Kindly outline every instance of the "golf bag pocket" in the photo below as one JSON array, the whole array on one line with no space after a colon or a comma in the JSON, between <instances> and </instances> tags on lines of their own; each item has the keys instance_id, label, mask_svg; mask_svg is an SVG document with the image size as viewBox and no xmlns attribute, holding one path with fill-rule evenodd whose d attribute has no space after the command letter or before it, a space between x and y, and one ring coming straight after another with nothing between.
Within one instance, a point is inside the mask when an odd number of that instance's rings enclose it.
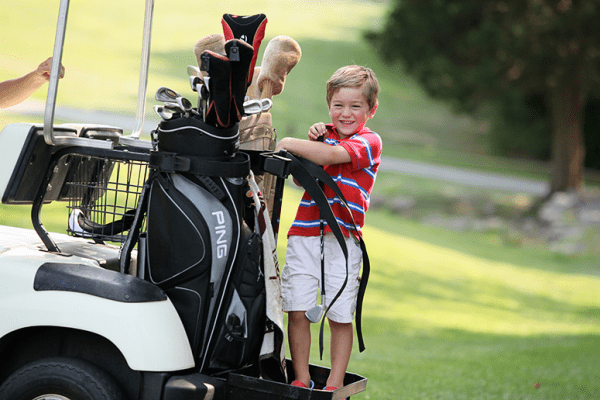
<instances>
[{"instance_id":1,"label":"golf bag pocket","mask_svg":"<svg viewBox=\"0 0 600 400\"><path fill-rule=\"evenodd\" d=\"M237 123L228 128L217 128L207 124L199 118L193 117L188 118L179 118L160 122L157 132L158 146L161 152L170 152L182 155L201 157L210 160L216 160L227 161L237 152L239 145L239 135Z\"/></svg>"},{"instance_id":2,"label":"golf bag pocket","mask_svg":"<svg viewBox=\"0 0 600 400\"><path fill-rule=\"evenodd\" d=\"M174 174L156 173L151 181L147 212L147 271L148 279L163 289L170 297L183 322L195 355L199 357L203 350L207 326L214 308L215 295L230 267L230 250L233 246L234 230L229 210L214 196L207 190L181 175Z\"/></svg>"},{"instance_id":3,"label":"golf bag pocket","mask_svg":"<svg viewBox=\"0 0 600 400\"><path fill-rule=\"evenodd\" d=\"M206 312L206 306L209 304L206 298L201 295L212 291L208 274L204 274L190 280L172 288L168 288L164 290L176 308L190 342L192 349L199 349L202 343L204 337L203 326L205 322Z\"/></svg>"},{"instance_id":4,"label":"golf bag pocket","mask_svg":"<svg viewBox=\"0 0 600 400\"><path fill-rule=\"evenodd\" d=\"M264 332L266 313L266 294L265 290L262 257L262 238L256 233L251 231L247 226L243 225L238 256L233 269L230 284L226 287L223 308L227 311L218 317L216 333L206 367L210 371L226 370L243 366L257 360Z\"/></svg>"},{"instance_id":5,"label":"golf bag pocket","mask_svg":"<svg viewBox=\"0 0 600 400\"><path fill-rule=\"evenodd\" d=\"M148 240L148 271L150 279L153 283L167 287L186 280L190 277L201 275L211 268L211 250L210 235L205 215L178 189L173 180L174 175L157 174L151 185L147 218ZM210 193L205 196L211 198ZM178 177L178 181L184 178Z\"/></svg>"}]
</instances>

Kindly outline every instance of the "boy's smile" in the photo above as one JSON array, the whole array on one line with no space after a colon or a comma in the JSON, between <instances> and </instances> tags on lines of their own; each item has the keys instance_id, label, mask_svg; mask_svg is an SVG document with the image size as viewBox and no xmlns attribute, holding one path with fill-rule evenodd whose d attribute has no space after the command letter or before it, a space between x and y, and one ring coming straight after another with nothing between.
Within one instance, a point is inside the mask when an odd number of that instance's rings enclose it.
<instances>
[{"instance_id":1,"label":"boy's smile","mask_svg":"<svg viewBox=\"0 0 600 400\"><path fill-rule=\"evenodd\" d=\"M330 101L329 112L332 122L341 138L347 138L363 128L369 118L373 116L375 109L370 111L367 100L362 87L342 87L334 93Z\"/></svg>"}]
</instances>

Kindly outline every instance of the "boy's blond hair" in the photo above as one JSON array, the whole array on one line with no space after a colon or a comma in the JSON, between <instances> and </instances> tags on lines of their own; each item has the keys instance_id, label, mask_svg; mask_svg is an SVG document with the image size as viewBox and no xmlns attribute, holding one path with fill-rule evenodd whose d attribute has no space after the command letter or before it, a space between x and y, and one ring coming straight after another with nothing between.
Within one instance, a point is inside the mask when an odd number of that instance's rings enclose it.
<instances>
[{"instance_id":1,"label":"boy's blond hair","mask_svg":"<svg viewBox=\"0 0 600 400\"><path fill-rule=\"evenodd\" d=\"M328 106L329 106L334 93L341 88L348 87L362 87L370 110L371 110L378 105L378 94L380 89L377 78L375 76L374 72L369 68L357 65L350 65L338 69L327 82L327 91L326 98Z\"/></svg>"}]
</instances>

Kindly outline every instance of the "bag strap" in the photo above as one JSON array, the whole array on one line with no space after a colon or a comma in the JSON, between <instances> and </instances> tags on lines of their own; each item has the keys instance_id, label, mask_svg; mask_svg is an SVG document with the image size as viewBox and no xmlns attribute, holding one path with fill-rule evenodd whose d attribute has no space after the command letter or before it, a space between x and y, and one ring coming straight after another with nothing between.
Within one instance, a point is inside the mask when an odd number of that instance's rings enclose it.
<instances>
[{"instance_id":1,"label":"bag strap","mask_svg":"<svg viewBox=\"0 0 600 400\"><path fill-rule=\"evenodd\" d=\"M144 184L138 202L133 222L129 230L129 233L125 241L122 245L120 251L121 254L120 259L120 273L129 273L131 258L131 253L137 242L140 236L140 232L146 211L149 194L150 181L153 175L152 171ZM138 265L137 268L145 268L145 265ZM144 257L141 258L143 261Z\"/></svg>"},{"instance_id":2,"label":"bag strap","mask_svg":"<svg viewBox=\"0 0 600 400\"><path fill-rule=\"evenodd\" d=\"M361 233L358 229L350 208L346 200L339 187L331 177L322 167L306 159L299 160L304 165L311 175L330 187L338 197L348 211L353 223L363 255L363 266L361 280L357 299L356 320L356 324L357 336L359 344L359 351L362 352L365 348L362 332L362 307L367 284L370 273L370 263L365 243Z\"/></svg>"},{"instance_id":3,"label":"bag strap","mask_svg":"<svg viewBox=\"0 0 600 400\"><path fill-rule=\"evenodd\" d=\"M244 177L248 175L250 171L250 156L242 152L237 152L230 161L222 161L210 160L205 158L192 156L182 155L175 153L159 151L150 151L150 167L159 171L171 173L176 172L183 172L196 175L223 177Z\"/></svg>"},{"instance_id":4,"label":"bag strap","mask_svg":"<svg viewBox=\"0 0 600 400\"><path fill-rule=\"evenodd\" d=\"M330 175L325 172L322 167L308 160L301 157L288 154L288 156L292 161L291 174L304 188L313 199L319 208L323 217L336 237L346 259L346 268L348 268L348 254L346 244L338 222L335 218L323 191L315 181L315 178L332 189L337 196L348 211L355 227L356 223L346 200L341 191ZM357 234L360 246L363 253L363 268L357 301L356 322L357 337L359 344L359 351L361 352L365 350L364 340L362 332L362 308L364 296L370 273L370 263L365 244L360 231L356 229ZM325 313L337 299L345 287L347 282L347 277L342 287L333 299ZM324 323L322 321L320 333L320 352L322 358L323 344L323 327Z\"/></svg>"}]
</instances>

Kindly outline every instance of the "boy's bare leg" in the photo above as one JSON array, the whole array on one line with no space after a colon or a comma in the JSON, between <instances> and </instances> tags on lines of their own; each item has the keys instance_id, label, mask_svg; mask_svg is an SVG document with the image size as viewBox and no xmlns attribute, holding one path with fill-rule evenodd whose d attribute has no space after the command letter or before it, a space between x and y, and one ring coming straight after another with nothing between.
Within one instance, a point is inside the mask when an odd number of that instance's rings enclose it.
<instances>
[{"instance_id":1,"label":"boy's bare leg","mask_svg":"<svg viewBox=\"0 0 600 400\"><path fill-rule=\"evenodd\" d=\"M295 379L301 381L308 387L310 387L309 359L310 353L311 338L310 323L306 317L304 311L292 311L288 313L288 335L291 357L293 364L295 375Z\"/></svg>"},{"instance_id":2,"label":"boy's bare leg","mask_svg":"<svg viewBox=\"0 0 600 400\"><path fill-rule=\"evenodd\" d=\"M326 385L338 388L344 387L343 386L344 379L349 362L351 354L353 342L353 327L352 323L339 323L329 320L329 324L331 333L331 370Z\"/></svg>"}]
</instances>

